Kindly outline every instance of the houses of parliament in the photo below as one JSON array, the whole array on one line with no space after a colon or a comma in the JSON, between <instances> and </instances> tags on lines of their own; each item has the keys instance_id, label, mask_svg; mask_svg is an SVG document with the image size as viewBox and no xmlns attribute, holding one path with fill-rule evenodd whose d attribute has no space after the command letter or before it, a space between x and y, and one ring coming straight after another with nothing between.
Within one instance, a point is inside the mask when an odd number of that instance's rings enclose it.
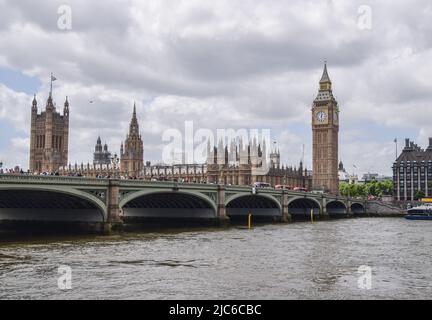
<instances>
[{"instance_id":1,"label":"houses of parliament","mask_svg":"<svg viewBox=\"0 0 432 320\"><path fill-rule=\"evenodd\" d=\"M57 110L51 91L43 111L38 114L38 104L35 96L32 103L31 114L30 161L29 167L31 172L36 174L45 172L63 175L76 175L90 177L117 177L150 180L179 181L201 183L214 183L238 185L250 185L256 182L265 182L273 185L283 185L323 191L338 194L338 151L339 109L338 104L332 93L332 84L325 64L323 74L319 83L319 91L311 107L313 140L312 171L307 170L301 161L297 167L281 165L280 152L276 148L267 146L254 140L244 142L239 139L226 144L220 140L217 146L208 146L206 164L151 165L149 161L144 164L144 144L139 128L136 106L134 104L128 132L124 141L121 145L119 158L108 150L108 144L103 145L100 137L97 138L92 163L72 165L68 163L68 151L70 106L67 96L64 103L62 116ZM257 174L257 167L267 167L263 174ZM256 158L263 159L257 162Z\"/></svg>"}]
</instances>

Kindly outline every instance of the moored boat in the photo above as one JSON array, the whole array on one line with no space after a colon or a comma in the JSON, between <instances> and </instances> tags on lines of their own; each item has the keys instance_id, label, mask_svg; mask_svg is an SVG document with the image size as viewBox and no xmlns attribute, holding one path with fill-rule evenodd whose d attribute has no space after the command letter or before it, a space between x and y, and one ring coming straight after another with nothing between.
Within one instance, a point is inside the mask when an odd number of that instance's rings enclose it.
<instances>
[{"instance_id":1,"label":"moored boat","mask_svg":"<svg viewBox=\"0 0 432 320\"><path fill-rule=\"evenodd\" d=\"M422 204L422 205L412 208L408 209L405 218L411 220L432 220L432 205L430 204Z\"/></svg>"}]
</instances>

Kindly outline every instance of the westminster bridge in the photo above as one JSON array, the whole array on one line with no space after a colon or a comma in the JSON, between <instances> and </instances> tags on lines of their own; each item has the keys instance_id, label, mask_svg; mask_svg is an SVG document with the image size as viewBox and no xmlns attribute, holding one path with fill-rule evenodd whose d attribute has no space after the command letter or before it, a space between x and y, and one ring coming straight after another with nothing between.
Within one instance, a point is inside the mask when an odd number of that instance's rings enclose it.
<instances>
[{"instance_id":1,"label":"westminster bridge","mask_svg":"<svg viewBox=\"0 0 432 320\"><path fill-rule=\"evenodd\" d=\"M102 225L109 229L114 225L148 219L208 219L222 222L250 215L259 218L270 218L274 221L288 222L299 219L323 219L334 217L346 217L366 214L367 202L363 200L348 198L332 195L269 189L256 189L245 186L226 186L210 184L183 184L175 182L152 182L137 180L96 179L72 177L21 175L0 175L0 222L10 221L15 222L25 221L94 223Z\"/></svg>"}]
</instances>

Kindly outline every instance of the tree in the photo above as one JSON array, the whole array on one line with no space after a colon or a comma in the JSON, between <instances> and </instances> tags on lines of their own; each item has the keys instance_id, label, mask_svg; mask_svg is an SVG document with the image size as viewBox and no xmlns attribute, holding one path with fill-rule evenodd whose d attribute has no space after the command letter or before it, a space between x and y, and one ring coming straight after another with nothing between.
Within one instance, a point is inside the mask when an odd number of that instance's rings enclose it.
<instances>
[{"instance_id":1,"label":"tree","mask_svg":"<svg viewBox=\"0 0 432 320\"><path fill-rule=\"evenodd\" d=\"M382 191L384 195L393 195L394 185L393 186L393 181L389 180L385 180L385 181L380 182L380 188Z\"/></svg>"},{"instance_id":2,"label":"tree","mask_svg":"<svg viewBox=\"0 0 432 320\"><path fill-rule=\"evenodd\" d=\"M363 185L359 184L350 184L343 181L340 185L340 195L348 197L363 197L365 198L369 196L381 197L384 195L393 195L393 181L389 180L379 182L379 181L374 180L370 182Z\"/></svg>"},{"instance_id":3,"label":"tree","mask_svg":"<svg viewBox=\"0 0 432 320\"><path fill-rule=\"evenodd\" d=\"M414 196L415 200L419 200L423 198L425 198L425 194L422 190L418 190L415 194Z\"/></svg>"},{"instance_id":4,"label":"tree","mask_svg":"<svg viewBox=\"0 0 432 320\"><path fill-rule=\"evenodd\" d=\"M363 197L367 196L367 193L364 185L355 184L351 184L344 182L343 181L340 185L340 193L342 196L349 197Z\"/></svg>"}]
</instances>

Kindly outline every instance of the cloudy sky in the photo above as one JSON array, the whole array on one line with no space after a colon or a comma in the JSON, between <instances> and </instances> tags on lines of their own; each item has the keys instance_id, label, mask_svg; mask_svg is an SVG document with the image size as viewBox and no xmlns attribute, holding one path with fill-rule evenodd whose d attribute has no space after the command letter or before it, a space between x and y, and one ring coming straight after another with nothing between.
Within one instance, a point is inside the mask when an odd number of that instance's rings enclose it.
<instances>
[{"instance_id":1,"label":"cloudy sky","mask_svg":"<svg viewBox=\"0 0 432 320\"><path fill-rule=\"evenodd\" d=\"M36 93L40 109L44 106L49 92L49 79L51 71L59 79L54 84L54 98L58 106L62 106L66 95L71 103L70 162L89 162L98 135L117 153L126 134L135 100L145 148L145 160L159 162L165 142L161 141L164 130L174 128L184 131L184 121L194 121L194 128L244 128L271 129L272 137L278 141L284 164L298 164L305 144L305 164L311 167L311 104L317 93L324 60L328 61L334 92L341 109L340 157L348 170L359 174L370 171L389 175L395 155L394 137L398 137L400 150L406 136L425 147L432 132L432 2L428 0L349 1L339 0L290 1L278 0L263 1L251 0L170 0L64 1L0 0L0 160L8 167L15 165L28 166L30 115L32 96ZM71 10L71 30L67 28L60 5L68 5Z\"/></svg>"}]
</instances>

